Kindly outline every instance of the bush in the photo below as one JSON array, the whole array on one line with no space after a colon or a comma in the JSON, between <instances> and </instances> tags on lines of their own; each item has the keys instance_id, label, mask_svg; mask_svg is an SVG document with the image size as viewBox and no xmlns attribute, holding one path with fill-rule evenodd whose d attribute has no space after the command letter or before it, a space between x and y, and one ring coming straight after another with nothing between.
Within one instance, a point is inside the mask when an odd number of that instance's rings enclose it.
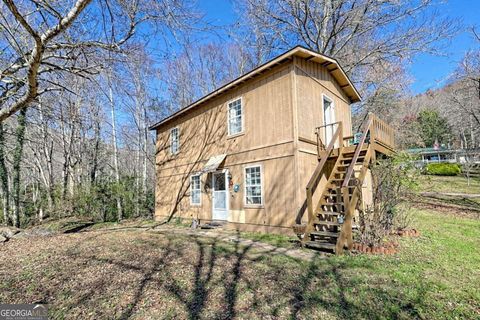
<instances>
[{"instance_id":1,"label":"bush","mask_svg":"<svg viewBox=\"0 0 480 320\"><path fill-rule=\"evenodd\" d=\"M370 166L372 178L373 192L373 203L364 209L359 211L359 236L356 240L366 245L375 246L379 245L394 229L402 229L407 227L412 219L409 208L409 195L418 188L417 179L420 171L415 167L410 156L406 154L399 153L393 157L384 159L377 159L376 163Z\"/></svg>"},{"instance_id":2,"label":"bush","mask_svg":"<svg viewBox=\"0 0 480 320\"><path fill-rule=\"evenodd\" d=\"M447 176L453 176L457 175L461 173L461 168L459 164L449 163L431 163L426 166L426 174L432 175Z\"/></svg>"}]
</instances>

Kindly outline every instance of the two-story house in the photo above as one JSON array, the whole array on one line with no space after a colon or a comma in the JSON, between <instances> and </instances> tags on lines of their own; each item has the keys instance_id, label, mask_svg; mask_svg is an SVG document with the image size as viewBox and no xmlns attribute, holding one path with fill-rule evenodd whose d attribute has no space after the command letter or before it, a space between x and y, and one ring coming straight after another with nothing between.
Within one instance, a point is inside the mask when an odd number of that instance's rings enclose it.
<instances>
[{"instance_id":1,"label":"two-story house","mask_svg":"<svg viewBox=\"0 0 480 320\"><path fill-rule=\"evenodd\" d=\"M360 95L336 60L301 47L295 47L160 121L151 127L157 134L155 210L156 220L172 216L208 222L214 220L225 222L227 228L249 231L292 233L292 226L304 226L305 239L322 243L330 249L340 237L341 224L349 221L347 205L339 196L354 200L368 198L365 191L354 197L353 180L364 189L368 188L368 167L362 176L355 175L366 157L370 162L377 152L389 153L393 144L390 129L373 116L369 117L369 125L388 138L383 141L374 138L373 130L364 126L364 133L354 144L352 133L351 104L360 101ZM367 151L369 145L377 146L373 152ZM343 165L344 172L342 178L337 177ZM315 224L316 220L326 221L326 225ZM329 216L318 216L322 212L329 212ZM322 203L336 203L328 208ZM341 189L346 179L348 187ZM314 235L322 230L326 234ZM340 189L348 193L342 194Z\"/></svg>"}]
</instances>

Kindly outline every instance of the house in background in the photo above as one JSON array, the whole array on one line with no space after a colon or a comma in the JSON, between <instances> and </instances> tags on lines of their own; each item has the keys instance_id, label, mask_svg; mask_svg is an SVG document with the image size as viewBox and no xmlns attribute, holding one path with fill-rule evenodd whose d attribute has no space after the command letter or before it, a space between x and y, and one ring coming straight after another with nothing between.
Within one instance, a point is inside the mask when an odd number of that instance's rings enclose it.
<instances>
[{"instance_id":1,"label":"house in background","mask_svg":"<svg viewBox=\"0 0 480 320\"><path fill-rule=\"evenodd\" d=\"M223 221L226 227L239 230L284 233L302 233L305 244L313 247L341 251L345 246L350 247L353 215L359 201L371 202L371 185L367 165L379 154L390 154L393 150L393 130L373 115L369 116L363 127L363 132L357 144L353 144L351 112L350 104L361 100L359 94L336 60L301 47L296 47L198 100L152 126L157 135L155 210L155 219L163 219L172 215L190 220L197 219L202 222Z\"/></svg>"},{"instance_id":2,"label":"house in background","mask_svg":"<svg viewBox=\"0 0 480 320\"><path fill-rule=\"evenodd\" d=\"M463 164L468 162L472 162L476 163L480 162L480 149L452 149L439 146L440 147L422 148L417 148L407 149L406 151L411 154L417 157L419 159L415 161L417 165L421 166L425 165L429 163L439 163L443 162L450 163L458 163Z\"/></svg>"}]
</instances>

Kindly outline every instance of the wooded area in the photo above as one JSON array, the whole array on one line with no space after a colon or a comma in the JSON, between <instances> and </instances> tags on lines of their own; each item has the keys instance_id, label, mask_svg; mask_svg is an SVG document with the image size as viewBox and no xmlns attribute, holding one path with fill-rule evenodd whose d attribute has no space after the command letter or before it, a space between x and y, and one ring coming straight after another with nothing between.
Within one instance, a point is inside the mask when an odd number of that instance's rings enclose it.
<instances>
[{"instance_id":1,"label":"wooded area","mask_svg":"<svg viewBox=\"0 0 480 320\"><path fill-rule=\"evenodd\" d=\"M112 1L108 0L13 1L3 0L0 5L0 183L3 222L17 226L33 223L46 218L74 215L88 216L100 221L116 221L126 218L151 215L154 203L154 137L148 130L149 125L266 61L273 56L299 44L338 60L362 94L363 100L354 107L358 124L368 112L374 112L398 130L400 146L429 146L433 140L466 148L478 148L480 141L480 41L478 29L458 23L440 13L437 1L314 0L281 1L243 0L235 4L238 18L233 24L219 26L205 18L198 5L189 1L165 0ZM467 53L444 87L415 97L410 93L408 67L415 55L422 52L440 54L444 42L467 29L477 42L477 49ZM433 124L430 132L422 131L425 123Z\"/></svg>"}]
</instances>

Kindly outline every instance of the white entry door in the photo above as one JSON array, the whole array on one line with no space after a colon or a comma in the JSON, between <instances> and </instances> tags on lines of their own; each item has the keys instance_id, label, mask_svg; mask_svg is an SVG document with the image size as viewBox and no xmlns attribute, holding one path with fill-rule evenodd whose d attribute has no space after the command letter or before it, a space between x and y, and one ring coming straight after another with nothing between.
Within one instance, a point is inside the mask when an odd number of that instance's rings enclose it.
<instances>
[{"instance_id":1,"label":"white entry door","mask_svg":"<svg viewBox=\"0 0 480 320\"><path fill-rule=\"evenodd\" d=\"M328 125L335 123L335 110L333 100L325 96L323 96L323 112L324 116L325 134L325 146L328 147L333 137L336 127L335 125Z\"/></svg>"},{"instance_id":2,"label":"white entry door","mask_svg":"<svg viewBox=\"0 0 480 320\"><path fill-rule=\"evenodd\" d=\"M212 173L212 208L212 220L228 220L228 200L227 177L227 171L223 172L217 173Z\"/></svg>"}]
</instances>

